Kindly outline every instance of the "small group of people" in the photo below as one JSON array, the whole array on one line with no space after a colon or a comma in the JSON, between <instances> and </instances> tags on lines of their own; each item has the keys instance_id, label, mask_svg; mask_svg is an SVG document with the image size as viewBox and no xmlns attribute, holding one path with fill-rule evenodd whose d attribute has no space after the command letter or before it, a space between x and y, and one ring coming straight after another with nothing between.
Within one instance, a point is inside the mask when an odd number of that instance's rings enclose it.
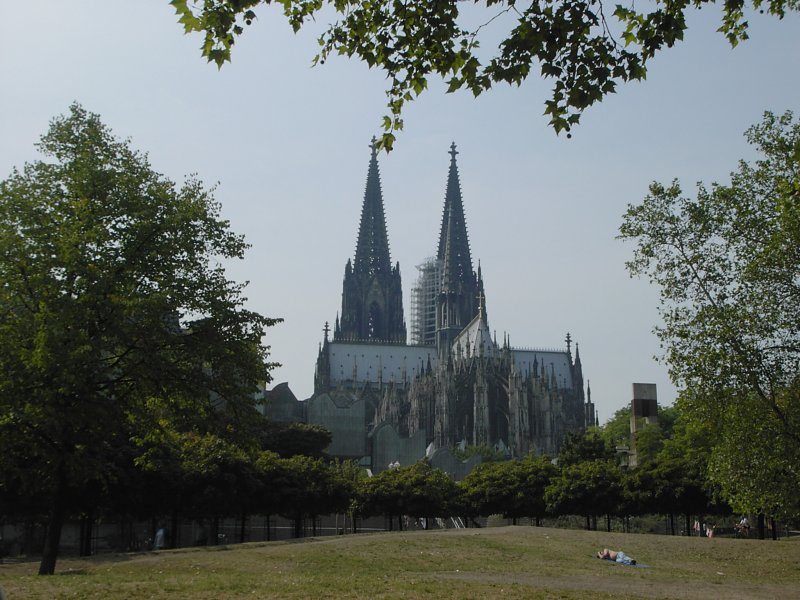
<instances>
[{"instance_id":1,"label":"small group of people","mask_svg":"<svg viewBox=\"0 0 800 600\"><path fill-rule=\"evenodd\" d=\"M716 526L712 524L701 523L700 521L696 520L694 524L693 528L697 536L705 536L712 539L715 535Z\"/></svg>"},{"instance_id":2,"label":"small group of people","mask_svg":"<svg viewBox=\"0 0 800 600\"><path fill-rule=\"evenodd\" d=\"M715 537L716 530L716 526L712 524L703 522L696 520L693 528L697 536L705 536L709 538ZM746 537L749 535L750 527L749 521L746 515L742 515L741 519L734 526L735 533L737 537Z\"/></svg>"},{"instance_id":3,"label":"small group of people","mask_svg":"<svg viewBox=\"0 0 800 600\"><path fill-rule=\"evenodd\" d=\"M627 565L636 565L637 561L624 553L622 550L615 551L604 548L596 553L597 558L603 559Z\"/></svg>"}]
</instances>

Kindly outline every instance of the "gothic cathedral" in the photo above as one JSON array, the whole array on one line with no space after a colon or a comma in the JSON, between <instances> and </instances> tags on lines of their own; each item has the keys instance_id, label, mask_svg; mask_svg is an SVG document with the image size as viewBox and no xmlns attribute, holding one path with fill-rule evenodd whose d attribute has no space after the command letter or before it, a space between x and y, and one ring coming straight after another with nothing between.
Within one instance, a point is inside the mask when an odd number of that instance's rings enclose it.
<instances>
[{"instance_id":1,"label":"gothic cathedral","mask_svg":"<svg viewBox=\"0 0 800 600\"><path fill-rule=\"evenodd\" d=\"M399 264L391 264L376 149L373 139L354 261L345 263L341 311L335 321L331 340L327 324L317 360L313 395L305 404L304 419L328 427L334 435L329 454L358 459L377 472L392 463L406 464L445 448L486 445L517 458L531 452L555 455L565 434L596 422L589 390L585 397L582 367L577 344L573 358L571 337L567 333L565 350L512 348L506 335L500 344L489 332L487 305L480 265L474 269L469 245L454 144L450 148L450 163L436 255L423 263L411 294L410 342L407 338Z\"/></svg>"}]
</instances>

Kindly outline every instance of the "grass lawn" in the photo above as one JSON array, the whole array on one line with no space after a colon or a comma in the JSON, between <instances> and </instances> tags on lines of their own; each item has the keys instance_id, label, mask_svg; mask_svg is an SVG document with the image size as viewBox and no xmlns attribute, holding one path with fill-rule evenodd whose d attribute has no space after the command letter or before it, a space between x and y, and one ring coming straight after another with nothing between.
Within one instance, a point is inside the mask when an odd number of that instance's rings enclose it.
<instances>
[{"instance_id":1,"label":"grass lawn","mask_svg":"<svg viewBox=\"0 0 800 600\"><path fill-rule=\"evenodd\" d=\"M770 599L800 599L800 540L761 541L718 538L714 539L594 532L522 526L353 535L288 542L257 543L215 548L198 548L150 553L104 555L87 559L61 559L54 577L38 577L36 562L0 565L0 584L8 600L37 599L47 600L86 599L121 600L138 599L375 598L530 598L587 599L591 598ZM628 567L593 558L595 551L603 546L623 550L649 568Z\"/></svg>"}]
</instances>

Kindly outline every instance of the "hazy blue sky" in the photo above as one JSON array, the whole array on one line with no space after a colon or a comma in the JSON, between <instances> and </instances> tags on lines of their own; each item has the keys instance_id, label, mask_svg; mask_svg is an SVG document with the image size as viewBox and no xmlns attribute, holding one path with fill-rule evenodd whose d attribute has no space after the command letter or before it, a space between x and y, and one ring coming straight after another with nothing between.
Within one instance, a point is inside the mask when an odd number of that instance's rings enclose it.
<instances>
[{"instance_id":1,"label":"hazy blue sky","mask_svg":"<svg viewBox=\"0 0 800 600\"><path fill-rule=\"evenodd\" d=\"M585 114L571 141L550 131L541 112L551 84L533 78L520 88L503 87L475 101L468 92L446 95L438 82L406 111L404 128L391 155L379 159L393 262L400 261L408 320L410 288L420 262L435 251L449 161L448 147L455 140L473 260L481 260L491 329L509 334L513 346L560 347L568 330L579 344L582 360L602 422L630 400L632 382L656 382L662 404L676 397L665 367L652 359L660 350L652 329L657 320L658 292L643 281L629 279L623 265L633 248L614 239L627 204L641 201L650 182L680 179L689 194L699 180L726 182L738 159L753 157L741 133L767 110L800 109L800 19L795 13L783 21L755 14L751 19L751 39L732 50L717 29L720 12L714 7L691 13L686 40L651 63L647 82L626 85ZM252 247L245 260L230 266L232 277L249 281L249 307L286 321L267 332L273 358L285 366L275 371L275 383L287 380L300 399L312 392L314 364L325 321L333 321L340 307L342 275L347 259L353 256L369 156L368 144L385 112L384 75L357 62L338 57L322 67L310 68L320 27L294 35L276 10L259 10L259 19L236 44L233 62L219 71L199 57L200 38L185 36L166 0L4 0L0 6L0 177L37 156L33 146L53 118L76 100L150 157L154 169L177 181L194 172L209 184L220 183L216 195L235 231L245 234Z\"/></svg>"}]
</instances>

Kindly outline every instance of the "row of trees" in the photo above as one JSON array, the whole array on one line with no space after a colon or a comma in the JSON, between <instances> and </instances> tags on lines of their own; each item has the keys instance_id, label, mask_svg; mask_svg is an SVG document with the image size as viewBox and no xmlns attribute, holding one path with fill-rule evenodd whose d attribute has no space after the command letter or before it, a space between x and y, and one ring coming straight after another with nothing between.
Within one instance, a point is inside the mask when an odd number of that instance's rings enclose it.
<instances>
[{"instance_id":1,"label":"row of trees","mask_svg":"<svg viewBox=\"0 0 800 600\"><path fill-rule=\"evenodd\" d=\"M350 513L352 518L385 515L402 529L403 518L463 517L468 521L480 516L501 515L509 519L532 518L539 524L543 518L564 515L583 515L587 528L596 528L598 517L606 516L606 528L611 528L611 518L655 513L669 515L674 530L674 516L684 514L688 533L690 515L719 514L729 509L714 501L713 490L709 490L703 470L709 456L702 443L680 425L666 434L657 426L649 427L641 437L642 464L635 470L625 470L613 448L616 433L612 425L628 417L624 409L604 428L570 436L556 460L546 456L529 456L524 459L482 463L458 483L424 459L412 465L392 468L371 477L354 463L326 460L320 452L330 439L317 429L292 425L292 437L308 442L289 448L265 449L279 437L273 433L284 428L268 423L269 434L257 447L238 444L209 433L173 432L146 440L143 449L132 446L116 460L114 473L102 487L96 479L82 486L72 485L75 492L65 504L65 515L91 522L99 517L121 520L170 520L174 532L180 519L189 518L211 523L208 540L215 543L220 519L234 517L244 524L248 515L282 515L294 520L297 536L301 536L303 519L335 513ZM5 512L19 519L34 520L43 517L48 506L22 489L5 488L1 498ZM296 454L300 450L313 455Z\"/></svg>"}]
</instances>

